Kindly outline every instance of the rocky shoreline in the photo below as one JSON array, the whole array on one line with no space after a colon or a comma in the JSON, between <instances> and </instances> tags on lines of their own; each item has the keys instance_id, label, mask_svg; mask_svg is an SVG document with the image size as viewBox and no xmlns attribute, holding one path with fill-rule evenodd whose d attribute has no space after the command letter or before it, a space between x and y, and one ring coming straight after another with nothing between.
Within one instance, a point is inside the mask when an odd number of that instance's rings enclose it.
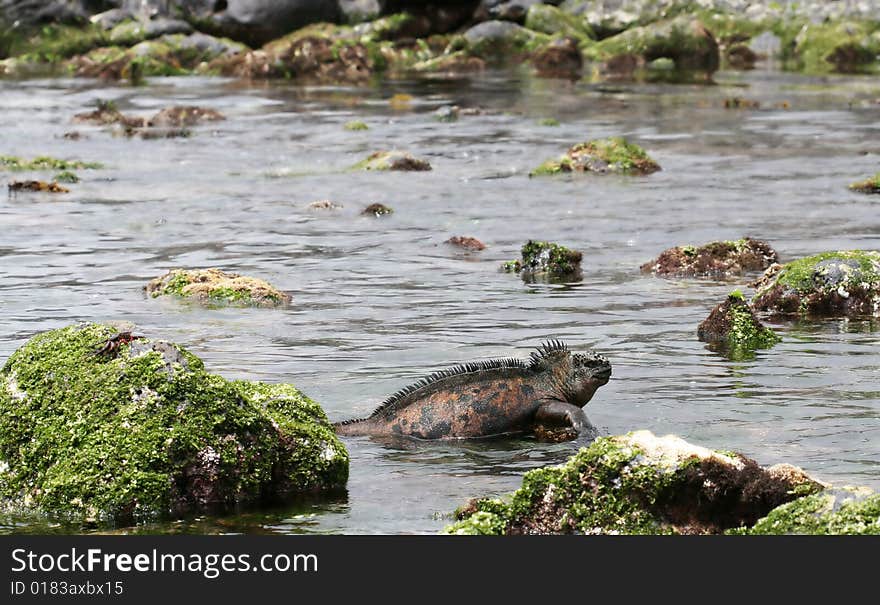
<instances>
[{"instance_id":1,"label":"rocky shoreline","mask_svg":"<svg viewBox=\"0 0 880 605\"><path fill-rule=\"evenodd\" d=\"M716 69L750 69L760 60L777 59L787 69L809 73L876 73L880 48L880 4L873 2L752 2L733 0L567 0L563 2L509 1L456 1L423 3L402 1L351 1L343 2L234 0L230 2L166 1L79 3L53 2L37 11L28 0L8 0L0 6L0 75L24 77L30 74L55 73L137 82L148 76L210 74L252 79L281 78L303 81L363 83L376 76L412 73L471 72L493 67L527 64L539 76L569 78L618 78L691 80L709 78ZM109 9L97 14L87 9L97 5Z\"/></svg>"}]
</instances>

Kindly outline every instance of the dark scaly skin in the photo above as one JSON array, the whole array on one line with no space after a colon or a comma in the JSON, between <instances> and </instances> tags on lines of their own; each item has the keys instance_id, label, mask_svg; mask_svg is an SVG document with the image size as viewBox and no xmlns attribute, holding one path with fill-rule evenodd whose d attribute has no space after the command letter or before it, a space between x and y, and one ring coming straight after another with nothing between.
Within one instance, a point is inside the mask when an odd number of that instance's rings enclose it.
<instances>
[{"instance_id":1,"label":"dark scaly skin","mask_svg":"<svg viewBox=\"0 0 880 605\"><path fill-rule=\"evenodd\" d=\"M515 360L484 361L487 366L497 364L502 367L461 367L446 371L449 375L427 378L427 384L417 385L400 397L394 396L368 418L335 424L336 432L341 435L404 436L422 439L465 439L531 432L539 427L571 427L575 435L595 431L581 409L610 377L610 364L602 356L573 354L565 350L554 350L550 347L565 347L560 343L553 343L534 355L531 363Z\"/></svg>"}]
</instances>

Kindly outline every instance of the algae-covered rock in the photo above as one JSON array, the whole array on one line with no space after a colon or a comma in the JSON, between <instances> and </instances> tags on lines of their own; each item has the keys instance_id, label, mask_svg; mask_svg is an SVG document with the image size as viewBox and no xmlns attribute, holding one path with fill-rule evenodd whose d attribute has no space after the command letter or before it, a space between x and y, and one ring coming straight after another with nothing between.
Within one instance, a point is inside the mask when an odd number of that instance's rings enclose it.
<instances>
[{"instance_id":1,"label":"algae-covered rock","mask_svg":"<svg viewBox=\"0 0 880 605\"><path fill-rule=\"evenodd\" d=\"M445 529L445 533L458 534L697 534L720 533L727 529L751 525L777 507L804 495L820 491L824 486L798 468L783 464L765 468L741 454L717 451L694 445L674 436L657 437L648 431L637 431L621 436L599 438L587 448L583 448L565 464L529 471L523 478L522 487L507 498L472 501L457 513L459 521Z\"/></svg>"},{"instance_id":2,"label":"algae-covered rock","mask_svg":"<svg viewBox=\"0 0 880 605\"><path fill-rule=\"evenodd\" d=\"M561 279L575 279L580 277L581 269L582 253L551 242L530 240L521 247L521 259L506 262L501 265L502 271L522 274L524 279L531 279L542 277Z\"/></svg>"},{"instance_id":3,"label":"algae-covered rock","mask_svg":"<svg viewBox=\"0 0 880 605\"><path fill-rule=\"evenodd\" d=\"M712 34L699 20L684 15L673 19L633 28L584 48L585 57L594 61L603 62L608 71L618 71L615 66L630 65L633 69L644 66L659 58L667 58L673 60L676 70L697 70L711 73L718 69L720 58L718 45ZM622 61L626 57L630 57L633 61Z\"/></svg>"},{"instance_id":4,"label":"algae-covered rock","mask_svg":"<svg viewBox=\"0 0 880 605\"><path fill-rule=\"evenodd\" d=\"M783 314L797 314L815 316L880 316L880 251L849 250L825 252L796 260L782 266L771 266L760 280L755 284L758 289L752 301L755 310Z\"/></svg>"},{"instance_id":5,"label":"algae-covered rock","mask_svg":"<svg viewBox=\"0 0 880 605\"><path fill-rule=\"evenodd\" d=\"M596 38L595 33L585 19L563 11L557 7L548 4L538 3L529 7L525 20L525 27L530 30L550 35L574 38L579 41L585 42Z\"/></svg>"},{"instance_id":6,"label":"algae-covered rock","mask_svg":"<svg viewBox=\"0 0 880 605\"><path fill-rule=\"evenodd\" d=\"M697 331L699 339L720 346L722 350L734 357L742 357L756 349L769 348L781 340L772 329L765 327L754 314L741 292L733 291L724 302L716 306L699 326Z\"/></svg>"},{"instance_id":7,"label":"algae-covered rock","mask_svg":"<svg viewBox=\"0 0 880 605\"><path fill-rule=\"evenodd\" d=\"M826 490L816 494L809 495L779 507L750 527L733 529L726 533L745 535L876 535L880 534L880 495L865 489L854 489L840 488Z\"/></svg>"},{"instance_id":8,"label":"algae-covered rock","mask_svg":"<svg viewBox=\"0 0 880 605\"><path fill-rule=\"evenodd\" d=\"M223 271L215 268L193 270L175 269L153 280L143 288L152 297L167 295L177 296L209 304L226 304L240 306L277 306L291 303L291 296L277 289L263 280Z\"/></svg>"},{"instance_id":9,"label":"algae-covered rock","mask_svg":"<svg viewBox=\"0 0 880 605\"><path fill-rule=\"evenodd\" d=\"M495 59L500 57L509 58L505 55L526 51L530 45L534 44L539 40L549 40L547 36L530 30L509 21L492 20L477 24L464 32L463 36L470 54L477 57Z\"/></svg>"},{"instance_id":10,"label":"algae-covered rock","mask_svg":"<svg viewBox=\"0 0 880 605\"><path fill-rule=\"evenodd\" d=\"M873 176L865 180L853 183L848 186L849 189L856 192L870 194L880 194L880 173L878 173Z\"/></svg>"},{"instance_id":11,"label":"algae-covered rock","mask_svg":"<svg viewBox=\"0 0 880 605\"><path fill-rule=\"evenodd\" d=\"M722 278L740 275L748 271L762 271L778 260L778 254L767 242L746 237L742 239L712 242L699 246L679 246L666 250L657 258L641 266L641 272L652 273L661 277L699 277Z\"/></svg>"},{"instance_id":12,"label":"algae-covered rock","mask_svg":"<svg viewBox=\"0 0 880 605\"><path fill-rule=\"evenodd\" d=\"M369 127L364 121L354 120L344 123L344 129L350 131L364 131L369 129Z\"/></svg>"},{"instance_id":13,"label":"algae-covered rock","mask_svg":"<svg viewBox=\"0 0 880 605\"><path fill-rule=\"evenodd\" d=\"M122 523L206 511L225 511L244 504L271 503L297 493L339 489L347 482L348 457L319 405L290 385L227 380L207 372L199 358L176 344L144 337L101 324L79 324L37 335L12 355L0 371L0 497L6 506L58 515L81 521Z\"/></svg>"},{"instance_id":14,"label":"algae-covered rock","mask_svg":"<svg viewBox=\"0 0 880 605\"><path fill-rule=\"evenodd\" d=\"M647 175L660 170L660 166L640 147L620 137L608 137L610 138L593 140L575 145L563 156L557 160L549 160L531 172L529 176L538 176L572 172L615 173L631 175Z\"/></svg>"},{"instance_id":15,"label":"algae-covered rock","mask_svg":"<svg viewBox=\"0 0 880 605\"><path fill-rule=\"evenodd\" d=\"M376 151L360 162L354 165L353 169L380 171L429 171L432 169L430 164L427 160L416 158L408 153L401 151Z\"/></svg>"},{"instance_id":16,"label":"algae-covered rock","mask_svg":"<svg viewBox=\"0 0 880 605\"><path fill-rule=\"evenodd\" d=\"M876 33L877 24L866 21L842 21L830 23L807 23L797 34L794 40L793 58L801 69L810 73L825 73L833 71L843 73L875 71L877 66L877 58L880 53L880 34Z\"/></svg>"}]
</instances>

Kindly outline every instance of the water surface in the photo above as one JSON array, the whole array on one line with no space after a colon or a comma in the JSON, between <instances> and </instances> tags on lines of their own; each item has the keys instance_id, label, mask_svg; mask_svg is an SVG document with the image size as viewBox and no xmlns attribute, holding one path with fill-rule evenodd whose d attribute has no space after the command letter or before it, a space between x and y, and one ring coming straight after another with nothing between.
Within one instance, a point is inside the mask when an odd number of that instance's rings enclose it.
<instances>
[{"instance_id":1,"label":"water surface","mask_svg":"<svg viewBox=\"0 0 880 605\"><path fill-rule=\"evenodd\" d=\"M790 462L825 480L880 488L880 366L878 320L839 320L771 324L783 337L781 344L746 361L729 361L696 340L696 326L730 290L747 282L665 280L640 275L638 267L669 246L749 236L768 239L786 260L827 249L880 249L880 216L876 199L847 191L845 184L877 172L880 149L880 82L872 78L811 78L768 71L717 74L717 86L571 83L500 72L469 78L389 82L369 88L299 87L284 83L248 86L228 79L160 78L139 89L66 79L0 82L0 155L44 155L104 162L104 170L78 171L83 180L64 196L22 195L0 200L0 356L3 360L34 334L78 321L128 320L152 336L177 341L204 359L209 369L228 377L292 382L321 403L333 421L367 414L389 394L429 372L464 360L527 354L545 338L560 338L577 350L594 348L611 358L615 375L586 408L593 422L611 435L644 428L712 447L738 450L765 464ZM565 461L575 444L542 444L529 439L464 443L383 443L364 438L345 438L352 460L347 495L271 510L149 526L143 532L432 533L449 523L450 513L472 496L498 495L515 489L528 469ZM290 309L207 309L173 300L148 300L141 286L169 268L215 266L267 279L294 296ZM580 140L622 134L646 147L664 168L650 177L527 178L528 170ZM123 112L147 115L171 104L198 104L222 111L228 120L195 128L191 139L144 140L70 122L98 98L115 100ZM556 241L584 252L584 280L568 284L529 284L497 270L529 237ZM373 150L396 148L427 158L435 168L429 173L357 173L346 169ZM488 110L452 123L437 122L432 111L448 103ZM481 253L463 253L442 243L452 235L473 235L490 246ZM0 520L0 531L80 531L39 522ZM762 103L758 110L727 110L723 99L741 95ZM373 201L392 206L396 213L378 219L358 214ZM312 211L307 204L325 198L345 206L339 211ZM395 92L413 95L409 108L393 109L387 101ZM353 118L365 121L371 130L349 133L342 125ZM561 127L539 125L548 116L560 120ZM79 141L62 138L73 129L84 135Z\"/></svg>"}]
</instances>

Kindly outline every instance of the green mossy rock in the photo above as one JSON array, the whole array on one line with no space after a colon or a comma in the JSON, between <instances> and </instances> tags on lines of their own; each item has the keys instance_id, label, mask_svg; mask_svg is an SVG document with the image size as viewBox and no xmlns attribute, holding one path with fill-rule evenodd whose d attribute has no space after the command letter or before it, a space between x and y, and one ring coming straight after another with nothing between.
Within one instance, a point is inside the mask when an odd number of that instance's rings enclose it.
<instances>
[{"instance_id":1,"label":"green mossy rock","mask_svg":"<svg viewBox=\"0 0 880 605\"><path fill-rule=\"evenodd\" d=\"M757 291L752 301L755 310L783 314L797 314L809 316L880 316L880 251L849 250L826 252L793 261L783 266L772 265L756 283Z\"/></svg>"},{"instance_id":2,"label":"green mossy rock","mask_svg":"<svg viewBox=\"0 0 880 605\"><path fill-rule=\"evenodd\" d=\"M290 385L232 381L207 373L200 359L174 343L142 338L101 354L96 352L119 331L104 324L80 324L36 335L10 357L0 372L0 497L7 507L95 523L126 523L206 511L222 512L241 505L275 502L299 493L344 488L348 472L348 456L319 405Z\"/></svg>"},{"instance_id":3,"label":"green mossy rock","mask_svg":"<svg viewBox=\"0 0 880 605\"><path fill-rule=\"evenodd\" d=\"M877 71L877 58L880 53L880 34L877 23L864 21L845 21L825 24L806 23L794 38L793 58L797 67L808 73L826 73L831 72L848 73L871 72Z\"/></svg>"},{"instance_id":4,"label":"green mossy rock","mask_svg":"<svg viewBox=\"0 0 880 605\"><path fill-rule=\"evenodd\" d=\"M724 302L717 305L699 326L697 331L699 339L716 345L723 352L736 359L748 358L754 350L770 348L782 339L773 330L764 326L756 317L741 292L733 291Z\"/></svg>"},{"instance_id":5,"label":"green mossy rock","mask_svg":"<svg viewBox=\"0 0 880 605\"><path fill-rule=\"evenodd\" d=\"M604 63L608 71L620 71L619 66L627 65L631 69L644 66L659 58L667 58L673 60L677 70L703 71L711 73L718 69L720 61L718 44L712 34L700 21L685 15L677 18L630 29L612 37L601 41L584 49L585 58Z\"/></svg>"},{"instance_id":6,"label":"green mossy rock","mask_svg":"<svg viewBox=\"0 0 880 605\"><path fill-rule=\"evenodd\" d=\"M841 488L826 490L817 494L809 495L779 507L750 527L730 530L726 533L744 535L880 535L880 494L873 494L870 490Z\"/></svg>"},{"instance_id":7,"label":"green mossy rock","mask_svg":"<svg viewBox=\"0 0 880 605\"><path fill-rule=\"evenodd\" d=\"M242 306L260 306L267 307L284 305L291 302L291 296L279 290L264 280L248 277L214 268L192 270L174 269L148 283L144 289L149 296L156 297L165 295L182 297L202 303Z\"/></svg>"},{"instance_id":8,"label":"green mossy rock","mask_svg":"<svg viewBox=\"0 0 880 605\"><path fill-rule=\"evenodd\" d=\"M680 533L691 534L720 533L727 529L751 525L779 505L821 490L823 486L795 467L784 464L766 468L739 454L715 451L690 444L675 436L657 437L648 431L639 431L620 436L600 438L587 448L583 448L565 464L531 471L524 476L522 487L507 498L476 500L457 512L458 522L446 528L444 534L657 534Z\"/></svg>"},{"instance_id":9,"label":"green mossy rock","mask_svg":"<svg viewBox=\"0 0 880 605\"><path fill-rule=\"evenodd\" d=\"M610 138L593 140L572 146L565 155L558 159L545 162L530 173L530 176L541 176L572 172L613 173L632 175L646 175L661 170L660 166L640 147L620 137L608 137Z\"/></svg>"},{"instance_id":10,"label":"green mossy rock","mask_svg":"<svg viewBox=\"0 0 880 605\"><path fill-rule=\"evenodd\" d=\"M532 279L542 277L561 279L580 278L581 270L582 253L552 242L530 240L521 247L521 259L503 263L501 269L506 272L519 273L526 279Z\"/></svg>"}]
</instances>

